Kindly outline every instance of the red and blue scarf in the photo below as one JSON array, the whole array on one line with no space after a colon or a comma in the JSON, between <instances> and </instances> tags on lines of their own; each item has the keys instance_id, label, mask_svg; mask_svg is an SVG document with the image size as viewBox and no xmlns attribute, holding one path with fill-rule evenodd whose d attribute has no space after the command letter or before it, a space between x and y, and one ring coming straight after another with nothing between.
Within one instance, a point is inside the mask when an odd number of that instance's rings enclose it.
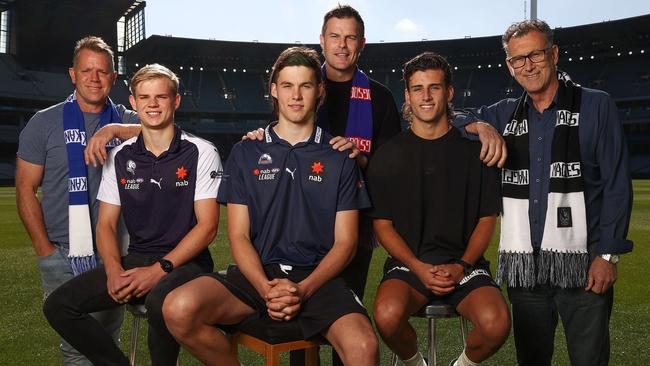
<instances>
[{"instance_id":1,"label":"red and blue scarf","mask_svg":"<svg viewBox=\"0 0 650 366\"><path fill-rule=\"evenodd\" d=\"M373 119L372 116L372 101L369 77L358 68L356 68L354 74L350 91L350 98L347 122L345 133L345 137L354 142L359 150L368 155L372 148ZM330 131L330 123L327 111L327 108L320 108L318 116L318 123L325 131ZM326 82L326 64L322 64L322 77Z\"/></svg>"}]
</instances>

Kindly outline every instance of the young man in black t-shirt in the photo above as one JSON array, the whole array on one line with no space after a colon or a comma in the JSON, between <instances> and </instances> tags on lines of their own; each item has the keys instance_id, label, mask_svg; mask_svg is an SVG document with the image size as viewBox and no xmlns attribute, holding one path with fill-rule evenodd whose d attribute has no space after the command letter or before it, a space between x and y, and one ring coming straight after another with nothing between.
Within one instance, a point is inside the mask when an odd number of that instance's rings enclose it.
<instances>
[{"instance_id":1,"label":"young man in black t-shirt","mask_svg":"<svg viewBox=\"0 0 650 366\"><path fill-rule=\"evenodd\" d=\"M407 366L427 365L417 350L416 333L408 322L408 317L433 300L441 300L454 306L459 313L473 323L474 328L468 337L465 349L453 365L476 365L496 352L506 339L510 328L509 312L503 297L491 277L488 262L482 257L492 237L500 207L498 169L485 166L479 158L480 144L463 138L449 123L453 91L450 66L442 56L427 52L407 62L404 67L406 118L411 120L411 128L390 140L377 151L368 169L369 187L374 206L370 214L374 219L374 228L379 240L391 256L386 261L383 278L377 293L374 312L376 325L384 341Z\"/></svg>"}]
</instances>

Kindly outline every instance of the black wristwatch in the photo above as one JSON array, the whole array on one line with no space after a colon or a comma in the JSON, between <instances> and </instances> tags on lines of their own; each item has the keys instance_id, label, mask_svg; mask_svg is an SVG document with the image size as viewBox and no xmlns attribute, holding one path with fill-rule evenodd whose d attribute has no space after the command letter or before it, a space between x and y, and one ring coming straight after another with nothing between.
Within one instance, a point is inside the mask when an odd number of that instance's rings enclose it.
<instances>
[{"instance_id":1,"label":"black wristwatch","mask_svg":"<svg viewBox=\"0 0 650 366\"><path fill-rule=\"evenodd\" d=\"M169 273L174 269L174 266L172 262L168 260L163 258L158 261L161 267L164 272Z\"/></svg>"},{"instance_id":2,"label":"black wristwatch","mask_svg":"<svg viewBox=\"0 0 650 366\"><path fill-rule=\"evenodd\" d=\"M457 259L452 262L452 263L461 265L463 268L463 272L465 276L467 276L471 274L473 270L473 265L470 264L461 259Z\"/></svg>"}]
</instances>

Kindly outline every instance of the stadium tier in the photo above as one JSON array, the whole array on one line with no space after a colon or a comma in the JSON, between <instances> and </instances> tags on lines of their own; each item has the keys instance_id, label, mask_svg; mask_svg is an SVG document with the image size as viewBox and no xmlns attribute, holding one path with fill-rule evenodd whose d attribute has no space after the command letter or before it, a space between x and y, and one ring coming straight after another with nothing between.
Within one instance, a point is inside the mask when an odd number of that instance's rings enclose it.
<instances>
[{"instance_id":1,"label":"stadium tier","mask_svg":"<svg viewBox=\"0 0 650 366\"><path fill-rule=\"evenodd\" d=\"M138 68L148 63L161 63L173 69L181 79L182 104L177 114L177 122L186 129L215 142L225 158L233 144L244 132L265 124L272 118L267 82L272 63L282 50L295 44L278 44L190 39L153 35L118 53L122 74L111 94L114 101L127 104L128 94L127 80ZM555 40L560 49L559 68L569 73L573 79L584 86L605 90L615 98L628 138L634 177L650 177L650 14L637 17L555 30ZM401 67L403 62L424 51L433 51L446 55L454 68L455 108L470 108L490 104L504 97L518 97L523 92L507 71L499 36L448 40L367 44L359 62L365 73L390 88L399 107L404 100ZM25 61L25 53L19 54L0 54L0 128L2 136L0 181L11 184L13 176L7 177L11 169L5 169L5 164L10 164L17 148L17 135L32 114L39 109L63 100L73 89L67 74L67 66L58 61L50 64L44 59ZM59 47L70 56L73 41ZM131 3L143 5L138 2L122 2L122 12ZM117 38L113 35L99 34L110 40ZM314 48L319 49L318 44L309 44Z\"/></svg>"}]
</instances>

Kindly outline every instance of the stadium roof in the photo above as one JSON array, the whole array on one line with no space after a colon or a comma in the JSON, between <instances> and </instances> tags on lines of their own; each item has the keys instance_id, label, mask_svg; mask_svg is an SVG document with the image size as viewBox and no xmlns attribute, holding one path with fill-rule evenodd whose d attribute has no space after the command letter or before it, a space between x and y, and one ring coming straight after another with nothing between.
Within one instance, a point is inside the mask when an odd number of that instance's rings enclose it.
<instances>
[{"instance_id":1,"label":"stadium roof","mask_svg":"<svg viewBox=\"0 0 650 366\"><path fill-rule=\"evenodd\" d=\"M173 66L217 67L226 66L233 66L253 68L268 68L283 49L297 44L289 43L273 43L239 42L193 39L154 35L127 50L126 58L130 70L136 63L141 64L154 61ZM383 66L399 66L407 59L423 51L432 50L447 56L452 64L484 62L503 62L504 55L501 49L501 36L495 36L447 40L367 44L361 56L360 63L364 65ZM572 27L555 29L555 38L562 52L611 53L614 47L650 47L650 14L636 17ZM306 45L320 50L319 44L306 44Z\"/></svg>"},{"instance_id":2,"label":"stadium roof","mask_svg":"<svg viewBox=\"0 0 650 366\"><path fill-rule=\"evenodd\" d=\"M5 3L11 5L14 12L16 57L23 65L36 69L47 68L67 68L71 63L70 56L77 40L88 35L96 35L100 36L115 49L117 44L116 22L134 2L134 0L83 0L23 0L19 1L7 0L0 0L0 6Z\"/></svg>"}]
</instances>

